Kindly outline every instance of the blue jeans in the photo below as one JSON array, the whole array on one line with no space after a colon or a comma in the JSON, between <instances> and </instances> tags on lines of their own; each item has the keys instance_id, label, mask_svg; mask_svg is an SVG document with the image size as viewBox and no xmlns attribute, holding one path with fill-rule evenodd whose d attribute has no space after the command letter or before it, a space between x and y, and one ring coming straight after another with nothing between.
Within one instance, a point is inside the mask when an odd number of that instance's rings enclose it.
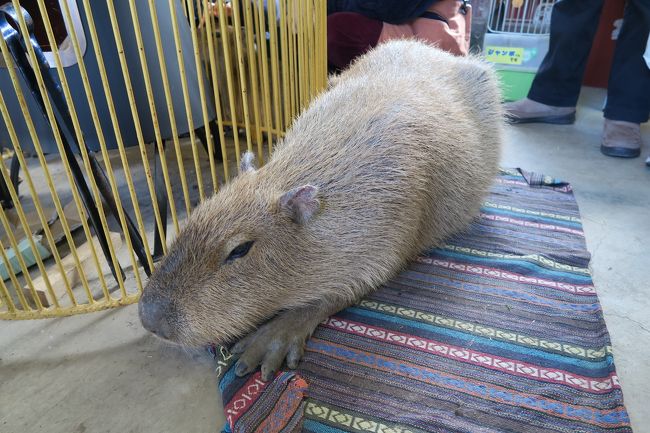
<instances>
[{"instance_id":1,"label":"blue jeans","mask_svg":"<svg viewBox=\"0 0 650 433\"><path fill-rule=\"evenodd\" d=\"M549 50L536 75L528 96L532 100L549 105L567 107L576 106L588 57L598 26L604 0L562 0L555 4L552 12ZM604 113L607 119L641 123L646 122L650 115L650 71L643 58L650 31L650 0L627 0L623 24L616 45L608 86L608 95Z\"/></svg>"}]
</instances>

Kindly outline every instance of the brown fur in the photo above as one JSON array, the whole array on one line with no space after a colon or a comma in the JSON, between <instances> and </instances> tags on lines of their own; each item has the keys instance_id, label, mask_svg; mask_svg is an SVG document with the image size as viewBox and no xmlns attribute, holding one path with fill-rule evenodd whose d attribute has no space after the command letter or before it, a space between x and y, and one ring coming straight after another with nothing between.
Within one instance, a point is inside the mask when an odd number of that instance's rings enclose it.
<instances>
[{"instance_id":1,"label":"brown fur","mask_svg":"<svg viewBox=\"0 0 650 433\"><path fill-rule=\"evenodd\" d=\"M502 130L502 114L497 81L490 67L476 59L455 57L422 43L411 41L392 41L372 50L339 76L332 79L330 89L315 100L297 120L266 166L256 170L248 164L235 180L195 209L167 255L145 288L142 305L164 301L164 318L168 339L188 345L226 342L244 336L280 311L274 333L291 326L309 328L300 331L301 339L308 335L323 317L356 301L401 271L414 256L462 229L474 218L497 170ZM247 256L229 263L224 262L231 250L243 241L256 241ZM316 187L295 193L295 188L304 185ZM288 319L287 313L301 311Z\"/></svg>"}]
</instances>

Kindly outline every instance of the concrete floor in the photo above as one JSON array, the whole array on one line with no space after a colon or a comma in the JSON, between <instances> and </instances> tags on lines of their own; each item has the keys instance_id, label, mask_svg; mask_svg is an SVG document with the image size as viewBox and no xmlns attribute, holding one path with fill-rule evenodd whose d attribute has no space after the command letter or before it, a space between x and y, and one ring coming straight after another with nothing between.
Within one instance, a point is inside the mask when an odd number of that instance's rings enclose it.
<instances>
[{"instance_id":1,"label":"concrete floor","mask_svg":"<svg viewBox=\"0 0 650 433\"><path fill-rule=\"evenodd\" d=\"M145 333L139 324L135 305L115 310L61 319L0 323L0 431L4 433L163 432L218 432L223 421L211 358L204 353L184 351L164 345ZM572 126L529 125L510 128L508 132L502 166L527 168L572 182L581 209L589 250L593 254L592 269L613 342L615 358L633 425L637 433L650 433L650 412L647 408L650 392L650 288L650 172L640 158L627 161L603 157L598 150L602 121L599 110L604 98L603 91L584 89L577 123ZM644 126L645 156L650 154L650 128Z\"/></svg>"}]
</instances>

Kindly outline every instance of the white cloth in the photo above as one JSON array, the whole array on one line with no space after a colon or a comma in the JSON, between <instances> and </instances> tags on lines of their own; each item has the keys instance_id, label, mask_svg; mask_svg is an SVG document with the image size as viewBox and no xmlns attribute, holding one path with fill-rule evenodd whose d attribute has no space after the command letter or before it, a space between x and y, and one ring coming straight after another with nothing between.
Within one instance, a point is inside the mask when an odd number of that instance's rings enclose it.
<instances>
[{"instance_id":1,"label":"white cloth","mask_svg":"<svg viewBox=\"0 0 650 433\"><path fill-rule=\"evenodd\" d=\"M644 55L644 59L648 67L650 68L650 38L649 36L648 41L646 47L646 49Z\"/></svg>"}]
</instances>

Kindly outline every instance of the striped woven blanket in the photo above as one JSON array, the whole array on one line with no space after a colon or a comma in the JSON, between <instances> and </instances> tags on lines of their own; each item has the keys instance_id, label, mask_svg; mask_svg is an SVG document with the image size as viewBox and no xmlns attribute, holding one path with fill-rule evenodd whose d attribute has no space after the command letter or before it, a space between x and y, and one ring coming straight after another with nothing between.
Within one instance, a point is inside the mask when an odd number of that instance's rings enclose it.
<instances>
[{"instance_id":1,"label":"striped woven blanket","mask_svg":"<svg viewBox=\"0 0 650 433\"><path fill-rule=\"evenodd\" d=\"M518 170L502 170L477 220L467 232L416 259L408 270L362 301L322 323L308 343L306 354L297 371L280 372L272 382L262 383L258 372L240 379L234 375L234 360L224 348L214 350L227 420L224 432L385 433L463 432L632 432L613 362L610 340L588 268L589 260L577 206L570 185L554 179Z\"/></svg>"}]
</instances>

